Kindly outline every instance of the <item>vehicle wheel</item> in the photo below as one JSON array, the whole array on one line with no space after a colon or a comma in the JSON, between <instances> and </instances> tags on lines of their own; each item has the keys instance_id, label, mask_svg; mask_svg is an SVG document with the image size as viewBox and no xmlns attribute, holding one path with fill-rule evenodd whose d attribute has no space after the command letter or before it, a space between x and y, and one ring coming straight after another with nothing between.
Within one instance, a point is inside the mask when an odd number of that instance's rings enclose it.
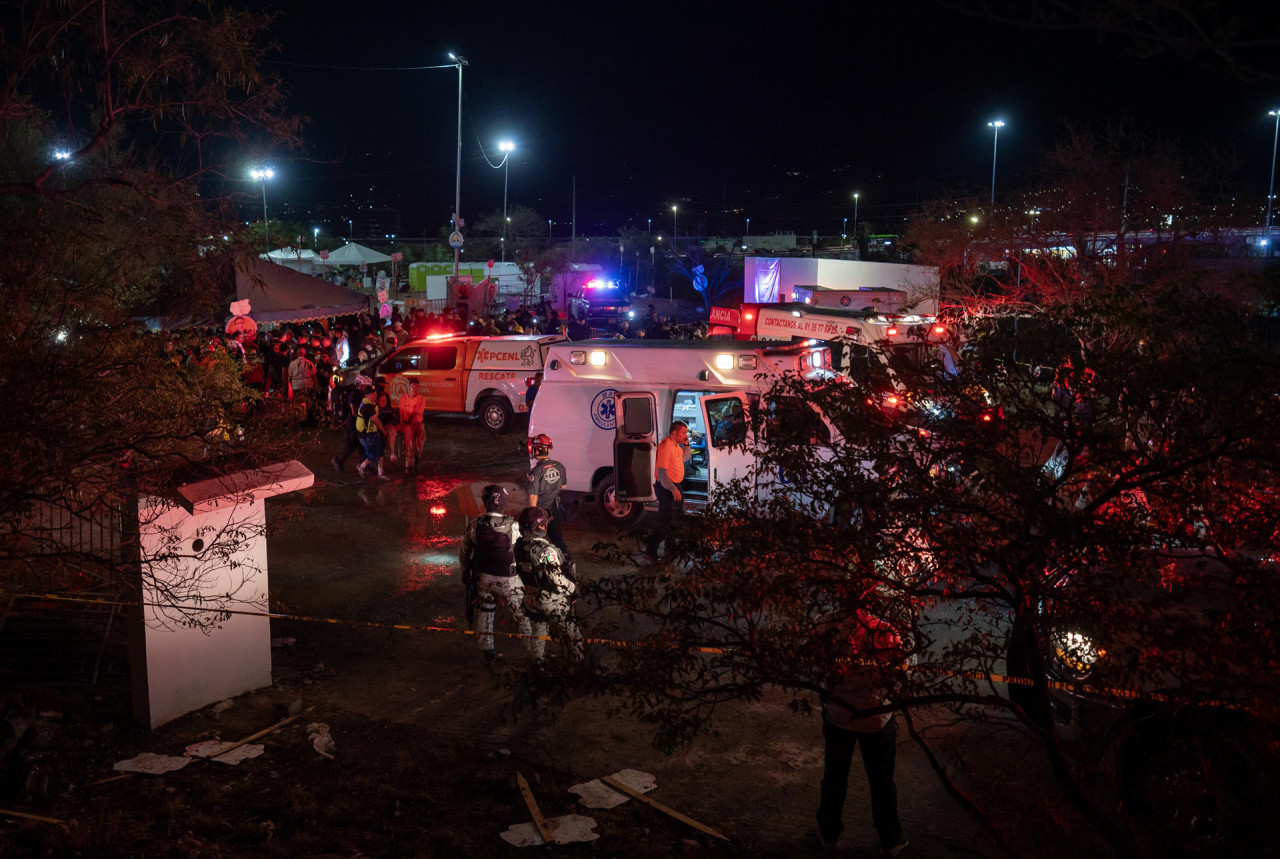
<instances>
[{"instance_id":1,"label":"vehicle wheel","mask_svg":"<svg viewBox=\"0 0 1280 859\"><path fill-rule=\"evenodd\" d=\"M493 434L498 435L505 433L509 427L513 417L513 411L510 405L505 399L495 398L490 398L483 401L479 409L479 416L487 429Z\"/></svg>"},{"instance_id":2,"label":"vehicle wheel","mask_svg":"<svg viewBox=\"0 0 1280 859\"><path fill-rule=\"evenodd\" d=\"M617 502L616 497L616 485L615 477L611 474L603 479L596 489L596 501L597 507L602 516L608 521L619 527L624 527L633 523L640 518L644 511L644 503L634 502Z\"/></svg>"}]
</instances>

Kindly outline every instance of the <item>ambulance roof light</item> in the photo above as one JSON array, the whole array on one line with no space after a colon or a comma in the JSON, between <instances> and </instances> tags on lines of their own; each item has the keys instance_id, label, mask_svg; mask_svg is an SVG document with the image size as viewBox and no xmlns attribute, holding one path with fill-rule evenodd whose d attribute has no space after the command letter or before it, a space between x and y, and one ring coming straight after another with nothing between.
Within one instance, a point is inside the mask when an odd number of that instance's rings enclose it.
<instances>
[{"instance_id":1,"label":"ambulance roof light","mask_svg":"<svg viewBox=\"0 0 1280 859\"><path fill-rule=\"evenodd\" d=\"M606 365L607 361L607 352L603 350L591 350L588 357L589 365L596 367L601 367Z\"/></svg>"},{"instance_id":2,"label":"ambulance roof light","mask_svg":"<svg viewBox=\"0 0 1280 859\"><path fill-rule=\"evenodd\" d=\"M714 359L714 365L717 370L732 370L735 365L735 360L733 355L729 353L717 353Z\"/></svg>"}]
</instances>

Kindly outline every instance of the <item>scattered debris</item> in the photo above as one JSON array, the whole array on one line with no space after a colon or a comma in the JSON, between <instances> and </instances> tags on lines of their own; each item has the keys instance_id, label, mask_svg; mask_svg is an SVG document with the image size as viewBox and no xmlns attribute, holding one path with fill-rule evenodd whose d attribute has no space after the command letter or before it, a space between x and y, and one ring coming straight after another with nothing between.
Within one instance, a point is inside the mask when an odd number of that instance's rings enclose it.
<instances>
[{"instance_id":1,"label":"scattered debris","mask_svg":"<svg viewBox=\"0 0 1280 859\"><path fill-rule=\"evenodd\" d=\"M248 744L240 746L232 750L233 743L214 740L206 740L188 746L183 754L192 757L215 759L222 763L235 766L244 760L254 758L263 754L266 746L259 744Z\"/></svg>"},{"instance_id":2,"label":"scattered debris","mask_svg":"<svg viewBox=\"0 0 1280 859\"><path fill-rule=\"evenodd\" d=\"M233 744L223 751L218 753L218 756L224 755L237 748L267 735L292 722L299 718L302 713L281 720L269 727L253 734ZM309 712L312 708L308 708L304 712Z\"/></svg>"},{"instance_id":3,"label":"scattered debris","mask_svg":"<svg viewBox=\"0 0 1280 859\"><path fill-rule=\"evenodd\" d=\"M593 818L580 815L570 815L543 819L552 836L552 843L564 844L597 840L600 836L594 830L596 822ZM534 823L521 823L513 825L499 835L503 840L515 847L522 847L546 844Z\"/></svg>"},{"instance_id":4,"label":"scattered debris","mask_svg":"<svg viewBox=\"0 0 1280 859\"><path fill-rule=\"evenodd\" d=\"M144 752L133 758L116 762L113 766L114 770L120 772L134 772L158 775L181 769L192 762L192 758L184 756L170 756Z\"/></svg>"},{"instance_id":5,"label":"scattered debris","mask_svg":"<svg viewBox=\"0 0 1280 859\"><path fill-rule=\"evenodd\" d=\"M545 843L553 843L555 838L542 815L536 801L526 780L522 773L517 772L517 779L520 790L533 819L533 821Z\"/></svg>"},{"instance_id":6,"label":"scattered debris","mask_svg":"<svg viewBox=\"0 0 1280 859\"><path fill-rule=\"evenodd\" d=\"M604 776L601 780L606 784L672 817L705 833L726 841L730 841L728 837L711 828L688 817L644 795L610 776Z\"/></svg>"},{"instance_id":7,"label":"scattered debris","mask_svg":"<svg viewBox=\"0 0 1280 859\"><path fill-rule=\"evenodd\" d=\"M0 816L4 816L18 818L59 825L64 827L68 824L61 819L36 815L12 810L0 809Z\"/></svg>"},{"instance_id":8,"label":"scattered debris","mask_svg":"<svg viewBox=\"0 0 1280 859\"><path fill-rule=\"evenodd\" d=\"M330 734L329 726L325 723L312 723L307 726L308 737L317 753L330 760L334 759L333 753L336 749L336 745Z\"/></svg>"},{"instance_id":9,"label":"scattered debris","mask_svg":"<svg viewBox=\"0 0 1280 859\"><path fill-rule=\"evenodd\" d=\"M607 809L616 807L629 801L629 797L607 786L599 778L594 780L569 787L569 791L579 795L579 803L585 807ZM657 787L654 775L630 769L626 769L612 774L610 777L628 786L639 793L648 793Z\"/></svg>"}]
</instances>

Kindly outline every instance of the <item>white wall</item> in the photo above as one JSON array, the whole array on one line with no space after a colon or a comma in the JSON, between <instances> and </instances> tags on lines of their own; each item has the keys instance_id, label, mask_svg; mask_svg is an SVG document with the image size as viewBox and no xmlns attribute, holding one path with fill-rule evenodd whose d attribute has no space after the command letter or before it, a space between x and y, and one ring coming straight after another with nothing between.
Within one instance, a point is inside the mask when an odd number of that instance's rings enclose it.
<instances>
[{"instance_id":1,"label":"white wall","mask_svg":"<svg viewBox=\"0 0 1280 859\"><path fill-rule=\"evenodd\" d=\"M756 297L756 270L758 266L763 271L771 262L779 265L779 301L791 301L792 287L818 285L831 289L888 288L903 290L909 294L908 303L936 297L939 283L938 268L894 263L797 257L791 258L746 257L744 274L745 300L749 302L765 300Z\"/></svg>"},{"instance_id":2,"label":"white wall","mask_svg":"<svg viewBox=\"0 0 1280 859\"><path fill-rule=\"evenodd\" d=\"M131 644L135 718L153 728L205 706L271 684L270 621L264 615L219 613L218 608L255 613L268 611L268 575L264 498L312 485L313 475L299 463L291 462L185 486L179 490L180 500L142 495L139 505L143 605Z\"/></svg>"}]
</instances>

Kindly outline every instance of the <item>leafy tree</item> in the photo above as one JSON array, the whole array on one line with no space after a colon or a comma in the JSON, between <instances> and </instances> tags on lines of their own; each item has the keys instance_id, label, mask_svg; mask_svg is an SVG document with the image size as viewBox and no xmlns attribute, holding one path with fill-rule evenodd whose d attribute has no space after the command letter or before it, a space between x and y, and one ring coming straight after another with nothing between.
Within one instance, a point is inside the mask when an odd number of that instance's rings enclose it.
<instances>
[{"instance_id":1,"label":"leafy tree","mask_svg":"<svg viewBox=\"0 0 1280 859\"><path fill-rule=\"evenodd\" d=\"M670 270L687 279L694 292L700 296L708 313L714 300L732 285L729 278L733 269L729 258L714 259L700 245L690 249L687 255L682 256L665 247L660 247L658 252L666 263Z\"/></svg>"},{"instance_id":2,"label":"leafy tree","mask_svg":"<svg viewBox=\"0 0 1280 859\"><path fill-rule=\"evenodd\" d=\"M232 282L234 262L252 256L254 235L235 228L234 201L218 193L230 154L246 145L290 144L298 123L284 114L281 83L258 70L270 17L184 1L163 4L139 2L29 2L3 34L5 84L0 94L0 234L6 253L0 324L7 342L0 354L0 435L6 452L0 462L0 557L8 574L59 578L70 569L118 583L137 569L137 546L120 540L119 522L137 522L137 494L163 495L191 477L216 475L280 459L296 434L283 431L292 415L280 404L265 403L242 385L237 362L193 339L200 360L187 362L165 340L142 330L138 317L190 318L217 310ZM225 557L247 535L233 528L206 541L208 557ZM68 534L100 529L117 532L100 540L75 539ZM60 146L70 157L52 157Z\"/></svg>"},{"instance_id":3,"label":"leafy tree","mask_svg":"<svg viewBox=\"0 0 1280 859\"><path fill-rule=\"evenodd\" d=\"M792 690L797 710L829 691L846 651L831 626L865 612L891 622L910 645L911 665L887 672L886 693L950 792L1001 838L1015 828L993 786L966 793L955 774L988 753L991 732L1019 731L1033 740L1064 800L1059 837L1074 832L1145 853L1190 849L1210 838L1229 851L1258 843L1268 830L1266 796L1274 794L1280 701L1272 680L1280 658L1273 630L1280 603L1273 562L1280 545L1272 499L1280 480L1280 357L1258 350L1248 337L1247 306L1202 303L1203 276L1184 272L1132 288L1098 289L1027 316L1019 327L993 321L975 333L956 376L929 360L893 359L908 405L904 412L887 404L885 375L868 371L822 383L789 375L750 407L755 473L714 494L705 515L685 520L672 565L657 575L603 580L594 596L620 617L634 618L643 646L626 648L602 668L601 683L626 708L655 724L658 743L672 748L713 727L717 707L726 701L758 698L768 687ZM1010 357L1038 346L1050 328L1067 333L1054 386ZM939 754L929 737L964 722L984 722L983 740ZM1072 737L1059 721L1065 707L1079 707L1072 724L1094 729Z\"/></svg>"}]
</instances>

